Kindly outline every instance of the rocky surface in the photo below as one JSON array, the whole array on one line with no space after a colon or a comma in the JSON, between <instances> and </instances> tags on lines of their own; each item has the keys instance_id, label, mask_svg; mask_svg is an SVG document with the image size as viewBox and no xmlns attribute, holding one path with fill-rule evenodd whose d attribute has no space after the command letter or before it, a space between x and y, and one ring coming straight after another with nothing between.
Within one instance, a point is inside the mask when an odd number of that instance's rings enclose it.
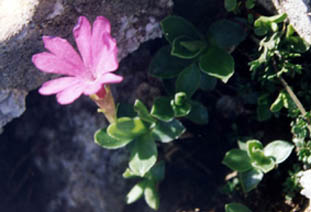
<instances>
[{"instance_id":1,"label":"rocky surface","mask_svg":"<svg viewBox=\"0 0 311 212\"><path fill-rule=\"evenodd\" d=\"M117 39L119 50L119 58L120 60L135 50L144 42L161 36L161 32L159 26L159 21L169 13L173 4L171 0L125 0L121 1L111 0L31 0L27 1L11 0L2 0L0 3L0 128L12 119L22 114L25 109L24 99L28 92L36 88L50 77L37 70L31 62L31 56L35 53L43 51L43 43L41 39L42 35L48 35L59 36L68 39L73 45L72 29L80 15L86 16L92 21L99 15L105 16L111 21L112 27L112 35ZM7 107L13 102L17 102L17 106Z\"/></svg>"},{"instance_id":2,"label":"rocky surface","mask_svg":"<svg viewBox=\"0 0 311 212\"><path fill-rule=\"evenodd\" d=\"M272 12L276 10L277 10L278 13L286 13L288 16L289 21L294 27L298 34L302 37L310 44L311 44L311 7L310 0L259 0L259 3L263 5L266 9Z\"/></svg>"}]
</instances>

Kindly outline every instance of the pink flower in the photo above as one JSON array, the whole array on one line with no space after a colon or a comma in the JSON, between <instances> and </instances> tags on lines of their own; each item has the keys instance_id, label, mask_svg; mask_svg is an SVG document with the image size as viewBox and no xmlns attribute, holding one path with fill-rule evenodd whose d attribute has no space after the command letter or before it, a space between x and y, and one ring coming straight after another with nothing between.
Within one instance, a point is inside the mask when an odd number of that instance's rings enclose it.
<instances>
[{"instance_id":1,"label":"pink flower","mask_svg":"<svg viewBox=\"0 0 311 212\"><path fill-rule=\"evenodd\" d=\"M112 73L118 68L117 51L116 40L110 36L111 29L109 21L104 16L97 16L92 28L86 17L81 16L73 30L74 37L80 54L80 56L74 49L67 40L57 37L43 36L44 46L50 52L44 52L33 55L32 61L38 69L44 72L67 75L44 83L39 90L39 94L48 95L56 94L57 100L60 104L70 104L83 94L88 95L96 94L104 96L104 85L114 83L118 83L122 81L122 77Z\"/></svg>"}]
</instances>

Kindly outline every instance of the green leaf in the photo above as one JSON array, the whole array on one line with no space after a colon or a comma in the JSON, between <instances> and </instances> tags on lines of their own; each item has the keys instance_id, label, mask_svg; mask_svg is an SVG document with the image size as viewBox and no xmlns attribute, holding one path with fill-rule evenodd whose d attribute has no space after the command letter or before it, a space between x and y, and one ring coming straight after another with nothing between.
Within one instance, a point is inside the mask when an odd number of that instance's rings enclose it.
<instances>
[{"instance_id":1,"label":"green leaf","mask_svg":"<svg viewBox=\"0 0 311 212\"><path fill-rule=\"evenodd\" d=\"M135 185L134 186L129 192L126 197L126 202L127 204L131 204L138 200L140 198L141 198L144 193L146 182L146 180L140 182Z\"/></svg>"},{"instance_id":2,"label":"green leaf","mask_svg":"<svg viewBox=\"0 0 311 212\"><path fill-rule=\"evenodd\" d=\"M159 193L157 192L156 185L154 181L147 181L146 184L144 192L144 196L145 200L149 207L153 209L154 210L158 210L160 201L159 198Z\"/></svg>"},{"instance_id":3,"label":"green leaf","mask_svg":"<svg viewBox=\"0 0 311 212\"><path fill-rule=\"evenodd\" d=\"M243 141L238 140L238 144L239 148L240 149L244 151L247 151L248 147L247 149L247 146L246 142L241 142Z\"/></svg>"},{"instance_id":4,"label":"green leaf","mask_svg":"<svg viewBox=\"0 0 311 212\"><path fill-rule=\"evenodd\" d=\"M271 157L267 157L262 150L255 150L252 155L252 159L251 157L252 162L252 166L257 168L265 173L267 173L273 169L274 169L276 164L275 163L274 159Z\"/></svg>"},{"instance_id":5,"label":"green leaf","mask_svg":"<svg viewBox=\"0 0 311 212\"><path fill-rule=\"evenodd\" d=\"M152 131L153 135L155 138L155 139L160 141L164 143L167 143L179 138L185 131L185 129L181 122L175 119L171 120L173 121L168 122L158 121Z\"/></svg>"},{"instance_id":6,"label":"green leaf","mask_svg":"<svg viewBox=\"0 0 311 212\"><path fill-rule=\"evenodd\" d=\"M251 162L249 157L245 151L238 149L232 149L226 153L222 163L227 166L233 170L240 172L244 172L252 168Z\"/></svg>"},{"instance_id":7,"label":"green leaf","mask_svg":"<svg viewBox=\"0 0 311 212\"><path fill-rule=\"evenodd\" d=\"M193 41L192 39L185 36L182 36L175 38L172 44L171 55L181 58L186 59L190 59L194 58L200 54L205 48L206 47L206 43L202 41Z\"/></svg>"},{"instance_id":8,"label":"green leaf","mask_svg":"<svg viewBox=\"0 0 311 212\"><path fill-rule=\"evenodd\" d=\"M285 141L280 140L276 140L268 144L264 149L264 153L266 156L270 156L274 158L276 163L278 164L284 162L289 156L294 148L294 145Z\"/></svg>"},{"instance_id":9,"label":"green leaf","mask_svg":"<svg viewBox=\"0 0 311 212\"><path fill-rule=\"evenodd\" d=\"M187 94L188 98L192 98L191 97L196 91L199 88L200 84L201 75L200 70L196 63L193 63L182 71L178 76L177 80L176 81L176 92L184 92Z\"/></svg>"},{"instance_id":10,"label":"green leaf","mask_svg":"<svg viewBox=\"0 0 311 212\"><path fill-rule=\"evenodd\" d=\"M145 121L150 123L154 123L156 121L150 114L148 110L144 104L139 100L136 100L134 104L134 109L137 113L140 118Z\"/></svg>"},{"instance_id":11,"label":"green leaf","mask_svg":"<svg viewBox=\"0 0 311 212\"><path fill-rule=\"evenodd\" d=\"M212 47L208 49L208 50L204 55L200 57L199 65L201 70L210 75L211 76L221 79L224 83L226 83L234 73L234 61L233 57L224 50L216 47Z\"/></svg>"},{"instance_id":12,"label":"green leaf","mask_svg":"<svg viewBox=\"0 0 311 212\"><path fill-rule=\"evenodd\" d=\"M128 103L121 103L117 105L117 117L130 117L132 118L136 116L137 115L133 108L133 105Z\"/></svg>"},{"instance_id":13,"label":"green leaf","mask_svg":"<svg viewBox=\"0 0 311 212\"><path fill-rule=\"evenodd\" d=\"M257 187L257 186L263 178L264 174L260 171L255 169L252 169L242 173L239 173L239 176L242 187L244 191L245 192L249 192L255 188Z\"/></svg>"},{"instance_id":14,"label":"green leaf","mask_svg":"<svg viewBox=\"0 0 311 212\"><path fill-rule=\"evenodd\" d=\"M278 27L277 28L277 23L281 23L282 22L286 19L287 15L285 14L279 14L277 15L268 17L266 16L261 16L254 22L255 32L258 36L261 36L267 34L268 31L273 31L273 32L277 31Z\"/></svg>"},{"instance_id":15,"label":"green leaf","mask_svg":"<svg viewBox=\"0 0 311 212\"><path fill-rule=\"evenodd\" d=\"M163 161L158 162L154 167L150 170L151 179L156 181L159 182L163 180L164 180L165 174L165 162Z\"/></svg>"},{"instance_id":16,"label":"green leaf","mask_svg":"<svg viewBox=\"0 0 311 212\"><path fill-rule=\"evenodd\" d=\"M251 9L255 7L255 0L246 0L246 1L245 5L247 9Z\"/></svg>"},{"instance_id":17,"label":"green leaf","mask_svg":"<svg viewBox=\"0 0 311 212\"><path fill-rule=\"evenodd\" d=\"M170 101L171 101L170 98L166 97L159 97L155 99L155 100L151 110L151 115L156 118L163 121L167 122L171 121L174 117L174 112L171 106Z\"/></svg>"},{"instance_id":18,"label":"green leaf","mask_svg":"<svg viewBox=\"0 0 311 212\"><path fill-rule=\"evenodd\" d=\"M187 94L183 92L178 92L180 93L176 93L173 100L172 99L170 103L172 108L174 112L174 116L177 117L181 117L185 116L189 114L191 110L191 105L189 102L188 97L187 99Z\"/></svg>"},{"instance_id":19,"label":"green leaf","mask_svg":"<svg viewBox=\"0 0 311 212\"><path fill-rule=\"evenodd\" d=\"M270 107L270 111L273 112L278 112L283 108L284 104L284 93L282 92L280 92L278 96L275 101L274 101Z\"/></svg>"},{"instance_id":20,"label":"green leaf","mask_svg":"<svg viewBox=\"0 0 311 212\"><path fill-rule=\"evenodd\" d=\"M257 150L263 150L263 146L261 142L257 140L253 139L252 140L248 140L246 143L248 156L252 159L253 155L255 154Z\"/></svg>"},{"instance_id":21,"label":"green leaf","mask_svg":"<svg viewBox=\"0 0 311 212\"><path fill-rule=\"evenodd\" d=\"M130 142L131 142L131 139L117 139L112 137L108 135L106 131L107 130L105 127L104 129L100 129L95 132L94 139L95 143L99 145L104 148L109 149L116 149L121 148L125 146Z\"/></svg>"},{"instance_id":22,"label":"green leaf","mask_svg":"<svg viewBox=\"0 0 311 212\"><path fill-rule=\"evenodd\" d=\"M165 38L171 43L177 38L181 36L186 36L190 38L192 38L192 40L201 40L201 34L199 33L194 25L185 19L179 16L167 16L166 18L162 20L160 24L164 33Z\"/></svg>"},{"instance_id":23,"label":"green leaf","mask_svg":"<svg viewBox=\"0 0 311 212\"><path fill-rule=\"evenodd\" d=\"M209 119L208 112L207 108L199 102L195 101L190 101L191 106L191 110L190 112L186 117L193 122L197 124L207 124Z\"/></svg>"},{"instance_id":24,"label":"green leaf","mask_svg":"<svg viewBox=\"0 0 311 212\"><path fill-rule=\"evenodd\" d=\"M147 129L141 119L137 117L133 118L125 117L123 117L118 119L115 123L110 124L107 129L107 133L108 135L117 139L123 140L127 140L129 141L147 132Z\"/></svg>"},{"instance_id":25,"label":"green leaf","mask_svg":"<svg viewBox=\"0 0 311 212\"><path fill-rule=\"evenodd\" d=\"M127 179L137 177L138 177L140 176L136 174L129 168L127 168L122 175L123 177L123 178Z\"/></svg>"},{"instance_id":26,"label":"green leaf","mask_svg":"<svg viewBox=\"0 0 311 212\"><path fill-rule=\"evenodd\" d=\"M248 33L247 32L246 24L244 23L239 22L239 20L233 21L232 21L224 19L214 22L209 28L208 34L210 42L211 41L215 41L217 46L225 49L230 48L239 44L244 40L245 40Z\"/></svg>"},{"instance_id":27,"label":"green leaf","mask_svg":"<svg viewBox=\"0 0 311 212\"><path fill-rule=\"evenodd\" d=\"M237 7L237 0L225 0L224 3L225 9L229 12L230 12L234 11Z\"/></svg>"},{"instance_id":28,"label":"green leaf","mask_svg":"<svg viewBox=\"0 0 311 212\"><path fill-rule=\"evenodd\" d=\"M216 86L217 82L217 79L214 77L212 77L202 72L199 73L201 73L200 88L201 89L204 91L209 91L213 90Z\"/></svg>"},{"instance_id":29,"label":"green leaf","mask_svg":"<svg viewBox=\"0 0 311 212\"><path fill-rule=\"evenodd\" d=\"M174 78L175 77L186 67L192 63L192 60L187 60L176 57L171 55L170 52L170 46L165 46L160 49L155 55L152 60L149 67L149 72L152 76L164 79Z\"/></svg>"},{"instance_id":30,"label":"green leaf","mask_svg":"<svg viewBox=\"0 0 311 212\"><path fill-rule=\"evenodd\" d=\"M225 206L225 212L252 212L249 208L239 203L233 203L235 202L227 204Z\"/></svg>"},{"instance_id":31,"label":"green leaf","mask_svg":"<svg viewBox=\"0 0 311 212\"><path fill-rule=\"evenodd\" d=\"M136 139L132 150L131 151L131 155L129 165L130 169L136 174L142 177L153 167L156 162L158 153L157 151L157 147L155 143L153 138L150 133L141 136Z\"/></svg>"}]
</instances>

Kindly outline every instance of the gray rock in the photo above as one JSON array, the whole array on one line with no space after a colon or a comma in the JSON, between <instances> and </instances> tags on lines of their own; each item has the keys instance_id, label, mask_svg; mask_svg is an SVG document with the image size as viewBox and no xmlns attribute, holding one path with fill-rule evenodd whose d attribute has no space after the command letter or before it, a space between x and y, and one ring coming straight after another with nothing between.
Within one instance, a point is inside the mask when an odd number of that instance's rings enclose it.
<instances>
[{"instance_id":1,"label":"gray rock","mask_svg":"<svg viewBox=\"0 0 311 212\"><path fill-rule=\"evenodd\" d=\"M119 59L122 59L135 50L144 42L161 36L161 32L159 26L159 21L168 14L172 6L172 0L125 0L121 1L111 0L31 0L27 1L11 0L2 0L0 4L0 92L9 92L8 97L5 101L12 102L18 102L19 107L12 107L12 111L6 111L5 115L0 114L0 128L12 119L22 114L25 109L24 99L27 92L36 88L52 76L39 72L31 62L31 56L36 53L44 51L41 35L48 35L59 36L68 39L73 45L72 29L80 15L86 15L92 22L97 16L102 15L106 17L111 21L112 27L112 35L117 39L119 50ZM25 95L14 95L17 91Z\"/></svg>"},{"instance_id":2,"label":"gray rock","mask_svg":"<svg viewBox=\"0 0 311 212\"><path fill-rule=\"evenodd\" d=\"M259 0L260 5L261 4L267 9L272 12L276 9L278 13L286 13L288 16L289 21L293 26L297 32L304 40L310 44L311 44L311 27L310 4L310 0Z\"/></svg>"}]
</instances>

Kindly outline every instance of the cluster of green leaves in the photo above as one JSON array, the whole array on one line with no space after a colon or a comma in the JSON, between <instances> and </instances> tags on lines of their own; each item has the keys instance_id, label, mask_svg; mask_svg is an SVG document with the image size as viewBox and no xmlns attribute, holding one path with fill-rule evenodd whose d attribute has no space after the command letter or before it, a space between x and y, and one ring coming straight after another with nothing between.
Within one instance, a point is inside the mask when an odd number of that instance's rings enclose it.
<instances>
[{"instance_id":1,"label":"cluster of green leaves","mask_svg":"<svg viewBox=\"0 0 311 212\"><path fill-rule=\"evenodd\" d=\"M288 176L286 180L283 184L283 192L286 193L286 197L285 195L286 200L291 201L301 189L301 187L299 181L299 176L301 169L299 164L294 164L293 167L293 169L288 171L289 176Z\"/></svg>"},{"instance_id":2,"label":"cluster of green leaves","mask_svg":"<svg viewBox=\"0 0 311 212\"><path fill-rule=\"evenodd\" d=\"M247 9L251 9L255 7L255 4L256 0L248 0L244 1L232 0L225 0L224 3L225 9L229 12L233 12L238 13L238 12L240 9L243 4Z\"/></svg>"},{"instance_id":3,"label":"cluster of green leaves","mask_svg":"<svg viewBox=\"0 0 311 212\"><path fill-rule=\"evenodd\" d=\"M277 115L278 113L283 107L289 110L289 117L298 117L299 112L295 104L285 90L278 90L278 86L280 83L278 78L285 74L289 77L293 78L297 74L302 74L302 66L293 62L295 58L300 57L302 53L306 52L309 48L309 45L300 37L296 34L292 26L285 23L286 18L286 14L280 14L271 17L261 16L254 23L254 31L256 35L264 37L260 41L258 50L260 53L259 57L249 63L253 79L257 79L261 84L263 88L262 95L258 98L257 111L257 117L259 121L264 121L269 119L273 113ZM275 96L275 92L279 92L275 100L271 99Z\"/></svg>"},{"instance_id":4,"label":"cluster of green leaves","mask_svg":"<svg viewBox=\"0 0 311 212\"><path fill-rule=\"evenodd\" d=\"M245 39L246 33L243 27L243 23L235 22L228 20L221 20L216 22L211 25L208 31L208 35L204 36L193 24L181 17L177 16L168 16L160 23L165 36L170 45L165 46L158 51L152 61L149 71L150 75L163 79L172 79L176 78L175 88L176 92L183 91L190 97L194 94L197 89L210 90L216 85L216 77L226 83L234 73L234 58L225 50L231 47L238 44Z\"/></svg>"},{"instance_id":5,"label":"cluster of green leaves","mask_svg":"<svg viewBox=\"0 0 311 212\"><path fill-rule=\"evenodd\" d=\"M144 195L147 204L153 209L157 210L159 206L159 199L157 189L157 185L164 177L164 163L157 163L158 157L158 153L156 141L167 143L179 138L185 131L185 129L181 122L175 118L190 114L189 107L191 108L191 104L186 102L186 93L177 93L172 100L162 97L156 99L150 112L147 108L140 100L136 100L132 111L128 110L130 105L126 105L128 111L122 113L125 117L118 118L116 122L112 123L106 128L98 130L95 134L94 138L96 143L102 147L108 149L116 149L128 146L130 151L130 155L129 166L123 174L124 178L129 178L138 177L143 179L136 184L127 196L127 203L129 204L134 202Z\"/></svg>"},{"instance_id":6,"label":"cluster of green leaves","mask_svg":"<svg viewBox=\"0 0 311 212\"><path fill-rule=\"evenodd\" d=\"M260 141L256 140L248 140L246 143L238 142L239 146L239 149L232 149L227 152L223 160L223 164L235 171L238 171L239 175L239 179L242 187L245 192L248 192L256 188L262 179L265 173L267 173L273 169L279 164L283 162L288 158L294 147L295 146L285 141L277 140L270 143L264 147Z\"/></svg>"}]
</instances>

